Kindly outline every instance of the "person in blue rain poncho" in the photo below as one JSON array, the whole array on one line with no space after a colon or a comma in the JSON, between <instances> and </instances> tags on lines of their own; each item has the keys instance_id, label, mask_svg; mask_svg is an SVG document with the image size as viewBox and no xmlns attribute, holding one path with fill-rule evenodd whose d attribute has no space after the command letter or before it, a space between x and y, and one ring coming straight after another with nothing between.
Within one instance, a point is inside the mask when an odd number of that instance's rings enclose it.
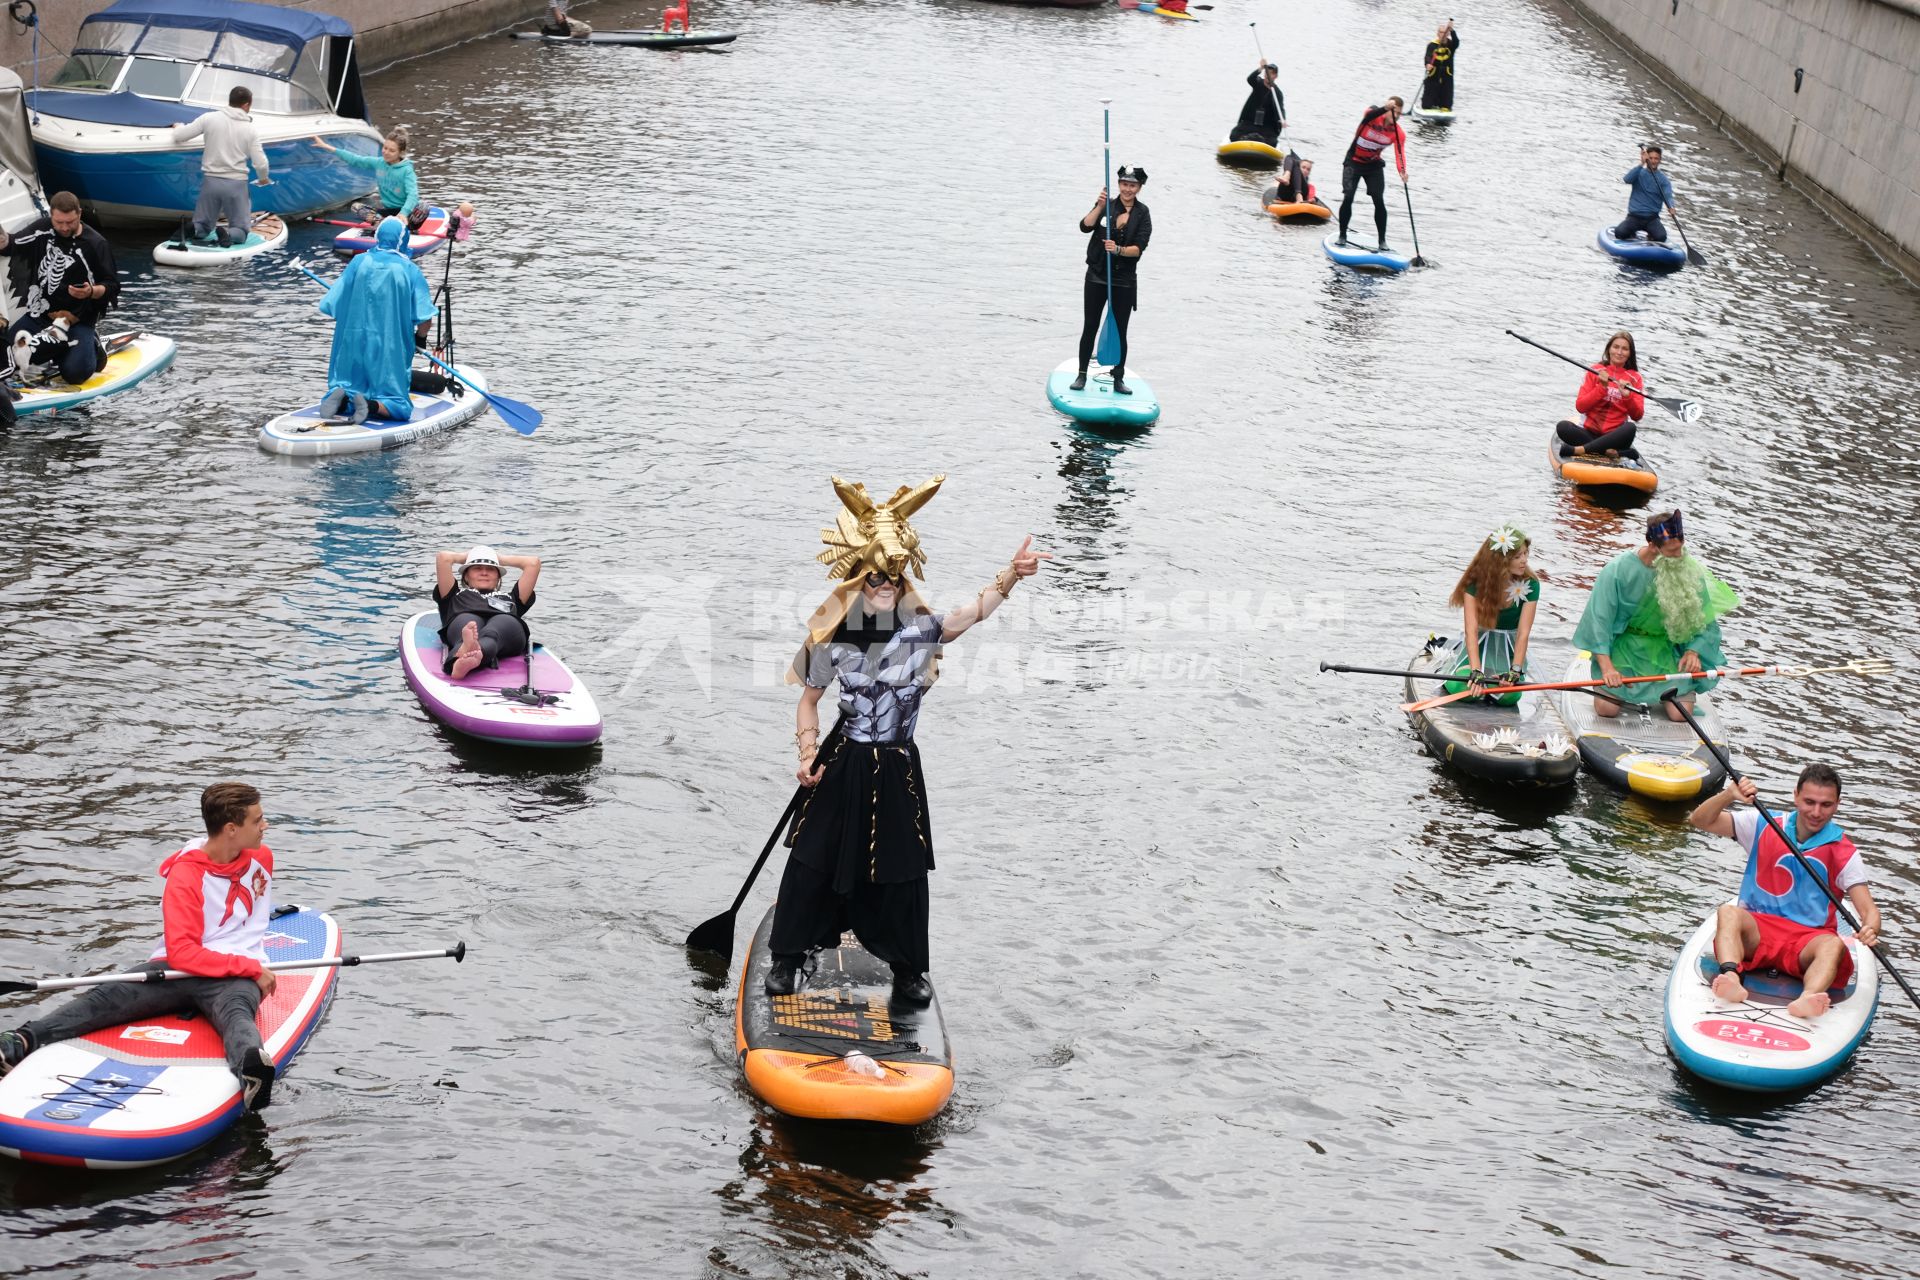
<instances>
[{"instance_id":1,"label":"person in blue rain poncho","mask_svg":"<svg viewBox=\"0 0 1920 1280\"><path fill-rule=\"evenodd\" d=\"M317 305L320 312L336 321L328 372L329 392L320 410L339 421L362 422L372 415L403 422L412 416L411 368L416 345L423 341L437 313L426 277L401 248L407 234L405 224L398 217L386 217L377 227L375 249L355 257Z\"/></svg>"}]
</instances>

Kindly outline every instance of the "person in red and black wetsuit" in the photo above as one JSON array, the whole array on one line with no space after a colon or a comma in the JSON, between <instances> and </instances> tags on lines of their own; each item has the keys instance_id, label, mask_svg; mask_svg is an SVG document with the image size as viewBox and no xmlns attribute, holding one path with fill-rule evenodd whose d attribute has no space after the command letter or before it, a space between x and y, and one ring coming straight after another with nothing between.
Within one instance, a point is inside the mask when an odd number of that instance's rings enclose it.
<instances>
[{"instance_id":1,"label":"person in red and black wetsuit","mask_svg":"<svg viewBox=\"0 0 1920 1280\"><path fill-rule=\"evenodd\" d=\"M1397 170L1404 184L1407 172L1404 147L1406 134L1398 123L1405 104L1398 96L1388 98L1385 105L1370 107L1364 115L1343 163L1343 196L1339 211L1338 244L1346 245L1354 195L1363 177L1374 206L1379 249L1385 250L1387 214L1384 196L1384 151L1390 144L1394 151Z\"/></svg>"},{"instance_id":2,"label":"person in red and black wetsuit","mask_svg":"<svg viewBox=\"0 0 1920 1280\"><path fill-rule=\"evenodd\" d=\"M1576 397L1575 407L1583 416L1582 422L1560 421L1556 427L1561 457L1595 454L1620 455L1637 459L1640 454L1631 446L1637 431L1636 422L1643 417L1645 405L1634 340L1630 332L1620 331L1610 337L1603 362L1590 368Z\"/></svg>"}]
</instances>

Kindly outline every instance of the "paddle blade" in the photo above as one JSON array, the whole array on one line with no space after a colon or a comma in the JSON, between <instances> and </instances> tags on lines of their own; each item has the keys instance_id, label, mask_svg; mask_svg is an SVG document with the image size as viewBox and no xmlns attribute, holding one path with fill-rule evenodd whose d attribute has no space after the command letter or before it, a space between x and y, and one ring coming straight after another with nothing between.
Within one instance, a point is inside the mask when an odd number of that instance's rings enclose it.
<instances>
[{"instance_id":1,"label":"paddle blade","mask_svg":"<svg viewBox=\"0 0 1920 1280\"><path fill-rule=\"evenodd\" d=\"M730 910L704 922L691 931L686 940L687 949L708 952L719 956L730 963L733 946L735 912Z\"/></svg>"},{"instance_id":2,"label":"paddle blade","mask_svg":"<svg viewBox=\"0 0 1920 1280\"><path fill-rule=\"evenodd\" d=\"M0 981L0 995L13 994L37 990L37 984L32 982L25 982L10 980Z\"/></svg>"},{"instance_id":3,"label":"paddle blade","mask_svg":"<svg viewBox=\"0 0 1920 1280\"><path fill-rule=\"evenodd\" d=\"M520 434L531 435L543 423L543 414L531 406L508 397L487 393L486 398L499 417Z\"/></svg>"},{"instance_id":4,"label":"paddle blade","mask_svg":"<svg viewBox=\"0 0 1920 1280\"><path fill-rule=\"evenodd\" d=\"M1703 410L1697 402L1685 399L1656 397L1649 397L1684 423L1694 423L1702 416Z\"/></svg>"},{"instance_id":5,"label":"paddle blade","mask_svg":"<svg viewBox=\"0 0 1920 1280\"><path fill-rule=\"evenodd\" d=\"M1704 267L1708 265L1708 261L1703 254L1689 245L1686 250L1688 262L1692 265L1698 267Z\"/></svg>"},{"instance_id":6,"label":"paddle blade","mask_svg":"<svg viewBox=\"0 0 1920 1280\"><path fill-rule=\"evenodd\" d=\"M1111 367L1119 363L1123 356L1124 350L1112 309L1109 307L1104 317L1096 348L1096 359L1100 365Z\"/></svg>"}]
</instances>

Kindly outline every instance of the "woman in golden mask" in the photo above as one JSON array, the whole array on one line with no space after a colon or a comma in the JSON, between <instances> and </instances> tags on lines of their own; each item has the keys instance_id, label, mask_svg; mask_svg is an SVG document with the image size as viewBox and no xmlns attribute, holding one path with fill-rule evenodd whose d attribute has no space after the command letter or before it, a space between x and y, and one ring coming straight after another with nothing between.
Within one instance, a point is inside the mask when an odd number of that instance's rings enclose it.
<instances>
[{"instance_id":1,"label":"woman in golden mask","mask_svg":"<svg viewBox=\"0 0 1920 1280\"><path fill-rule=\"evenodd\" d=\"M803 686L796 711L797 779L809 790L794 817L770 941L772 959L765 985L771 995L791 994L802 987L808 952L834 943L850 927L866 949L892 967L895 997L918 1005L930 1001L927 874L935 867L925 784L914 733L921 700L936 678L940 646L956 639L1003 604L1020 578L1032 576L1048 556L1032 551L1028 536L1005 569L967 603L939 614L924 601L910 579L924 579L925 554L908 519L939 491L944 475L913 488L902 486L885 502L874 503L862 485L831 479L843 506L835 527L821 532L827 548L819 557L838 584L814 614L787 680ZM823 692L837 680L840 718L823 742L818 709Z\"/></svg>"}]
</instances>

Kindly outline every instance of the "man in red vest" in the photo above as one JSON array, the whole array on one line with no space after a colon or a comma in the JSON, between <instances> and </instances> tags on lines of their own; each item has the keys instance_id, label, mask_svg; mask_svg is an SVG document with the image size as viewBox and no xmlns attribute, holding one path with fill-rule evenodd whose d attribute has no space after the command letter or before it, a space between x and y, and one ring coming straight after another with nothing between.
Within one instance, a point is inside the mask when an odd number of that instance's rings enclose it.
<instances>
[{"instance_id":1,"label":"man in red vest","mask_svg":"<svg viewBox=\"0 0 1920 1280\"><path fill-rule=\"evenodd\" d=\"M1817 1017L1831 1007L1830 988L1846 984L1854 967L1847 947L1837 934L1835 909L1825 890L1848 896L1862 923L1856 937L1869 948L1876 942L1882 917L1868 887L1866 871L1852 841L1832 818L1841 797L1841 780L1830 766L1815 763L1803 769L1794 791L1794 811L1780 824L1793 844L1790 850L1757 810L1728 813L1735 797L1755 805L1756 787L1744 778L1694 809L1688 819L1693 826L1740 842L1749 852L1737 903L1720 906L1714 952L1721 971L1712 984L1715 996L1736 1004L1748 998L1739 973L1772 968L1803 981L1802 995L1787 1005L1787 1013L1806 1020Z\"/></svg>"}]
</instances>

